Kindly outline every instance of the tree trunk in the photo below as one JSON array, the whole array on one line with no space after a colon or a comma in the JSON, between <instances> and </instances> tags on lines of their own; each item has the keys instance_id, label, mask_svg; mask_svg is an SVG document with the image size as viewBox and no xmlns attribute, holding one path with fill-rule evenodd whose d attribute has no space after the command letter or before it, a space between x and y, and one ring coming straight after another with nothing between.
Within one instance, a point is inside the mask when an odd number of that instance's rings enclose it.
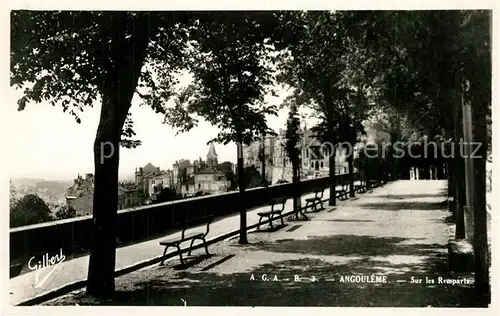
<instances>
[{"instance_id":1,"label":"tree trunk","mask_svg":"<svg viewBox=\"0 0 500 316\"><path fill-rule=\"evenodd\" d=\"M355 197L354 186L354 178L353 171L354 173L353 162L353 155L352 153L348 156L347 160L348 158L349 177L349 194L351 198Z\"/></svg>"},{"instance_id":2,"label":"tree trunk","mask_svg":"<svg viewBox=\"0 0 500 316\"><path fill-rule=\"evenodd\" d=\"M455 203L455 216L456 230L455 235L456 239L461 239L465 238L464 206L466 205L465 178L465 167L464 160L461 156L460 152L460 148L458 146L458 141L462 136L460 125L456 129L456 142L454 148L454 160L453 164L455 169L455 195L454 199Z\"/></svg>"},{"instance_id":3,"label":"tree trunk","mask_svg":"<svg viewBox=\"0 0 500 316\"><path fill-rule=\"evenodd\" d=\"M450 197L454 195L455 189L455 174L452 161L454 161L450 159L448 159L446 165L447 166L446 168L448 180L448 196Z\"/></svg>"},{"instance_id":4,"label":"tree trunk","mask_svg":"<svg viewBox=\"0 0 500 316\"><path fill-rule=\"evenodd\" d=\"M87 294L98 297L110 297L114 292L114 278L116 258L116 223L118 204L118 188L119 148L122 129L141 73L141 69L145 59L151 26L148 15L138 16L134 19L134 29L130 37L125 36L126 25L131 22L130 17L127 12L117 12L110 20L110 26L114 31L110 53L111 60L100 89L102 100L101 116L93 148L94 154L95 175L93 205L93 217L92 236L87 285Z\"/></svg>"},{"instance_id":5,"label":"tree trunk","mask_svg":"<svg viewBox=\"0 0 500 316\"><path fill-rule=\"evenodd\" d=\"M102 120L95 140L94 147L95 181L94 185L93 208L93 213L92 242L88 276L87 293L97 297L110 297L114 292L114 277L116 257L116 221L118 201L118 177L119 155L119 135L106 129L105 125L113 124L111 122ZM114 106L103 103L103 111L106 111L106 107L111 108Z\"/></svg>"},{"instance_id":6,"label":"tree trunk","mask_svg":"<svg viewBox=\"0 0 500 316\"><path fill-rule=\"evenodd\" d=\"M376 173L376 177L377 183L380 183L381 179L381 159L379 158L377 158Z\"/></svg>"},{"instance_id":7,"label":"tree trunk","mask_svg":"<svg viewBox=\"0 0 500 316\"><path fill-rule=\"evenodd\" d=\"M293 185L293 193L294 191L293 198L293 210L297 212L295 213L298 220L298 216L299 212L298 211L301 207L300 198L301 200L300 183L299 164L294 164L292 165L293 171L293 175L292 179Z\"/></svg>"},{"instance_id":8,"label":"tree trunk","mask_svg":"<svg viewBox=\"0 0 500 316\"><path fill-rule=\"evenodd\" d=\"M487 232L486 189L486 149L481 155L481 158L474 159L474 181L475 195L472 203L474 214L474 236L473 243L475 262L475 285L477 292L479 301L486 305L490 303L489 256ZM482 135L474 135L477 142ZM480 132L478 127L475 132ZM482 147L486 148L486 145Z\"/></svg>"},{"instance_id":9,"label":"tree trunk","mask_svg":"<svg viewBox=\"0 0 500 316\"><path fill-rule=\"evenodd\" d=\"M475 262L475 287L478 301L485 307L491 302L491 292L489 274L489 256L487 230L487 223L486 178L486 164L488 144L487 125L487 118L488 104L481 104L477 100L478 104L472 104L472 144L482 144L472 158L473 165L472 176L474 191L472 201L468 201L468 204L473 207L474 229L473 245ZM472 151L474 151L476 146L472 146Z\"/></svg>"},{"instance_id":10,"label":"tree trunk","mask_svg":"<svg viewBox=\"0 0 500 316\"><path fill-rule=\"evenodd\" d=\"M460 97L455 97L453 101L453 121L454 131L453 140L451 144L450 153L452 153L452 163L454 178L453 176L454 186L454 200L455 222L456 226L455 235L455 239L465 239L464 206L466 202L465 183L465 167L464 160L460 152L459 143L463 136L462 117L462 106ZM455 86L460 87L460 80L459 76L456 76L455 81Z\"/></svg>"},{"instance_id":11,"label":"tree trunk","mask_svg":"<svg viewBox=\"0 0 500 316\"><path fill-rule=\"evenodd\" d=\"M367 190L370 190L371 186L370 182L371 176L371 168L372 170L371 162L372 164L371 158L366 157L365 168L365 182Z\"/></svg>"},{"instance_id":12,"label":"tree trunk","mask_svg":"<svg viewBox=\"0 0 500 316\"><path fill-rule=\"evenodd\" d=\"M436 163L436 176L437 180L441 180L445 179L446 174L445 171L445 162L441 159L439 159Z\"/></svg>"},{"instance_id":13,"label":"tree trunk","mask_svg":"<svg viewBox=\"0 0 500 316\"><path fill-rule=\"evenodd\" d=\"M397 173L398 161L394 154L394 146L397 142L398 138L398 134L394 133L391 133L390 138L390 143L389 152L389 157L391 172L391 179L392 181L396 181L397 177L396 175Z\"/></svg>"},{"instance_id":14,"label":"tree trunk","mask_svg":"<svg viewBox=\"0 0 500 316\"><path fill-rule=\"evenodd\" d=\"M266 177L266 164L265 145L265 137L266 133L264 131L262 139L262 146L261 151L262 149L262 154L261 158L262 158L261 164L262 168L262 185L267 188L268 184Z\"/></svg>"},{"instance_id":15,"label":"tree trunk","mask_svg":"<svg viewBox=\"0 0 500 316\"><path fill-rule=\"evenodd\" d=\"M330 189L329 206L335 206L336 204L336 191L335 193L336 188L336 184L335 169L336 165L335 164L336 149L334 146L333 151L333 153L329 155L329 175Z\"/></svg>"},{"instance_id":16,"label":"tree trunk","mask_svg":"<svg viewBox=\"0 0 500 316\"><path fill-rule=\"evenodd\" d=\"M473 174L474 172L473 161L470 156L472 152L470 145L472 141L472 127L471 108L469 103L465 101L462 92L462 104L463 136L464 144L460 144L461 150L465 155L464 161L465 171L465 181L466 203L464 209L465 231L466 239L473 243L474 237L474 213L473 209L474 199L474 178Z\"/></svg>"},{"instance_id":17,"label":"tree trunk","mask_svg":"<svg viewBox=\"0 0 500 316\"><path fill-rule=\"evenodd\" d=\"M422 175L422 179L429 180L431 179L430 174L430 169L431 167L427 159L426 158L423 162Z\"/></svg>"},{"instance_id":18,"label":"tree trunk","mask_svg":"<svg viewBox=\"0 0 500 316\"><path fill-rule=\"evenodd\" d=\"M465 189L464 184L465 180L463 166L463 159L458 158L455 163L456 167L456 175L455 179L456 181L454 202L455 200L455 221L456 225L455 238L458 239L464 239L465 237L464 207L465 203Z\"/></svg>"},{"instance_id":19,"label":"tree trunk","mask_svg":"<svg viewBox=\"0 0 500 316\"><path fill-rule=\"evenodd\" d=\"M243 146L241 141L237 141L237 166L239 194L240 221L240 235L238 243L241 244L248 244L247 233L247 225L245 197L245 183L246 179L244 179L245 175L244 173L243 156Z\"/></svg>"}]
</instances>

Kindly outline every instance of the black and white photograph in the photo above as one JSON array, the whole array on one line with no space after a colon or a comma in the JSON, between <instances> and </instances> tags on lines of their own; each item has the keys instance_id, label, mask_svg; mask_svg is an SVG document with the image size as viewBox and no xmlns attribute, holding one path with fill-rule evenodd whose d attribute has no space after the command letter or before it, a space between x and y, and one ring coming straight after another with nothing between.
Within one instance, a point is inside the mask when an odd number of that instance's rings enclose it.
<instances>
[{"instance_id":1,"label":"black and white photograph","mask_svg":"<svg viewBox=\"0 0 500 316\"><path fill-rule=\"evenodd\" d=\"M494 14L494 9L337 10L332 2L329 10L202 10L142 9L78 10L17 8L9 10L9 77L2 107L4 146L2 163L9 189L9 272L7 304L12 311L29 306L54 309L66 307L341 307L477 308L490 312L498 302L493 267L498 267L498 216L494 209L493 163L494 157L493 98Z\"/></svg>"}]
</instances>

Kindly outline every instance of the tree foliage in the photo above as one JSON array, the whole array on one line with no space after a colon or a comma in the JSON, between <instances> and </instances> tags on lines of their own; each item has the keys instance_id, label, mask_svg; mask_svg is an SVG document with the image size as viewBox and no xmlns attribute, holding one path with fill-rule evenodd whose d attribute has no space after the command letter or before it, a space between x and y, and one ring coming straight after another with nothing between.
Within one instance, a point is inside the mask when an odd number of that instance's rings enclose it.
<instances>
[{"instance_id":1,"label":"tree foliage","mask_svg":"<svg viewBox=\"0 0 500 316\"><path fill-rule=\"evenodd\" d=\"M300 121L298 115L298 107L295 105L290 108L289 115L287 120L285 137L286 139L284 146L285 151L293 166L295 167L300 166L301 151L298 146L301 138L300 131Z\"/></svg>"},{"instance_id":2,"label":"tree foliage","mask_svg":"<svg viewBox=\"0 0 500 316\"><path fill-rule=\"evenodd\" d=\"M236 13L217 12L208 14L208 19L200 18L193 29L190 44L190 57L187 62L188 68L193 77L193 82L178 94L174 106L167 109L165 121L181 131L187 131L196 126L198 119L202 118L221 131L211 140L225 144L236 142L238 149L238 187L242 195L246 186L252 178L246 179L243 167L242 146L255 140L264 132L272 133L266 122L266 115L276 115L277 106L265 104L264 97L271 91L270 87L273 82L273 71L271 53L273 49L272 43L275 36L275 27L279 22L279 14L271 12L240 12ZM243 202L240 206L240 243L247 243L246 232L246 210Z\"/></svg>"},{"instance_id":3,"label":"tree foliage","mask_svg":"<svg viewBox=\"0 0 500 316\"><path fill-rule=\"evenodd\" d=\"M221 170L223 172L226 179L226 180L230 181L231 184L229 190L235 190L236 188L236 177L233 170L233 165L231 162L227 161L226 161L219 164L219 170Z\"/></svg>"},{"instance_id":4,"label":"tree foliage","mask_svg":"<svg viewBox=\"0 0 500 316\"><path fill-rule=\"evenodd\" d=\"M132 119L128 116L133 96L137 95L142 102L157 112L164 113L164 103L172 96L178 73L184 68L188 43L189 29L200 14L185 12L78 11L11 11L11 85L24 90L17 109L22 110L31 102L47 102L55 106L61 106L63 110L74 116L77 122L82 122L78 114L86 107L92 107L95 101L101 101L101 114L94 145L95 184L94 191L92 241L87 291L91 295L109 297L114 291L114 273L116 257L116 218L118 202L118 187L119 145L133 147L140 143L129 138L133 136ZM104 143L113 145L114 154L103 161Z\"/></svg>"},{"instance_id":5,"label":"tree foliage","mask_svg":"<svg viewBox=\"0 0 500 316\"><path fill-rule=\"evenodd\" d=\"M139 94L147 103L152 99L151 94L157 92L156 86L160 84L162 96L167 99L172 95L166 92L177 82L174 78L182 66L182 52L187 44L184 39L187 33L186 24L189 19L188 14L159 12L107 12L85 11L11 11L11 85L23 90L23 95L18 104L18 110L24 110L29 102L47 102L54 106L61 106L63 111L75 117L77 123L81 122L79 115L87 107L93 107L95 101L102 100L102 95L108 93L108 90L126 80L119 78L120 71L118 62L112 58L121 49L125 62L136 63L141 71L141 81L137 87L145 89ZM142 32L152 32L151 40L147 44L147 66L143 67L134 60L134 39ZM135 134L132 129L132 120L128 113L129 104L125 105L121 120L128 122L122 132L125 147L136 143L125 141ZM157 98L149 103L154 110L161 111ZM132 87L132 93L136 92L136 87Z\"/></svg>"},{"instance_id":6,"label":"tree foliage","mask_svg":"<svg viewBox=\"0 0 500 316\"><path fill-rule=\"evenodd\" d=\"M167 109L166 122L182 131L187 131L194 127L201 118L218 127L221 131L213 140L226 144L232 141L247 144L254 140L264 131L272 132L267 128L265 115L276 115L276 106L264 104L264 96L271 92L270 87L273 82L273 74L272 61L268 55L273 51L269 41L274 32L272 28L273 13L247 13L228 15L224 13L214 13L219 20L200 20L192 35L193 39L190 43L190 57L188 61L188 69L193 75L193 82L179 93L174 106Z\"/></svg>"},{"instance_id":7,"label":"tree foliage","mask_svg":"<svg viewBox=\"0 0 500 316\"><path fill-rule=\"evenodd\" d=\"M11 210L13 206L17 200L16 191L15 185L12 182L12 180L9 180L9 195L10 193L9 200L9 204Z\"/></svg>"},{"instance_id":8,"label":"tree foliage","mask_svg":"<svg viewBox=\"0 0 500 316\"><path fill-rule=\"evenodd\" d=\"M384 108L391 107L406 117L412 125L429 135L442 135L449 138L453 135L454 126L453 119L454 103L459 103L464 81L474 82L464 97L481 107L488 108L491 101L490 91L491 87L491 64L489 34L489 17L487 11L390 11L352 12L348 14L350 22L349 32L366 53L374 62L367 64L368 68L367 75L375 82L373 94L377 97L377 106Z\"/></svg>"},{"instance_id":9,"label":"tree foliage","mask_svg":"<svg viewBox=\"0 0 500 316\"><path fill-rule=\"evenodd\" d=\"M165 188L161 188L154 203L160 203L177 200L180 199L180 195L173 189L168 187L163 187Z\"/></svg>"},{"instance_id":10,"label":"tree foliage","mask_svg":"<svg viewBox=\"0 0 500 316\"><path fill-rule=\"evenodd\" d=\"M253 166L248 166L244 168L244 182L245 188L252 188L259 187L263 186L261 181L262 177L259 171L256 167L252 165Z\"/></svg>"},{"instance_id":11,"label":"tree foliage","mask_svg":"<svg viewBox=\"0 0 500 316\"><path fill-rule=\"evenodd\" d=\"M64 205L59 208L55 215L57 219L65 219L72 218L76 217L76 210L72 207L68 205Z\"/></svg>"},{"instance_id":12,"label":"tree foliage","mask_svg":"<svg viewBox=\"0 0 500 316\"><path fill-rule=\"evenodd\" d=\"M10 210L10 227L14 227L37 224L53 220L52 213L45 201L35 194L27 194L18 200L14 203Z\"/></svg>"}]
</instances>

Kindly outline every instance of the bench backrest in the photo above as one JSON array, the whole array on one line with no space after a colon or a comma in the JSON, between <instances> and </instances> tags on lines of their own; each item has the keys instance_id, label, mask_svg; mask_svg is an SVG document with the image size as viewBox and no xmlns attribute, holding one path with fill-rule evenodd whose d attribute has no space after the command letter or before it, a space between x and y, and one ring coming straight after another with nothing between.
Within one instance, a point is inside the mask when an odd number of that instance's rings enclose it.
<instances>
[{"instance_id":1,"label":"bench backrest","mask_svg":"<svg viewBox=\"0 0 500 316\"><path fill-rule=\"evenodd\" d=\"M192 221L200 221L201 223L205 223L206 227L206 228L205 232L203 236L207 236L209 232L209 228L215 217L215 215L214 214L210 214L209 216L203 217L193 219ZM186 230L188 229L188 224L189 220L185 220L180 223L184 226L183 227L181 234L181 239L184 239Z\"/></svg>"},{"instance_id":2,"label":"bench backrest","mask_svg":"<svg viewBox=\"0 0 500 316\"><path fill-rule=\"evenodd\" d=\"M323 198L324 190L325 189L320 188L319 189L315 189L314 191L315 195L315 199L316 198L322 199Z\"/></svg>"},{"instance_id":3,"label":"bench backrest","mask_svg":"<svg viewBox=\"0 0 500 316\"><path fill-rule=\"evenodd\" d=\"M342 184L342 189L347 192L348 191L349 191L350 182L347 181Z\"/></svg>"},{"instance_id":4,"label":"bench backrest","mask_svg":"<svg viewBox=\"0 0 500 316\"><path fill-rule=\"evenodd\" d=\"M277 212L281 213L284 210L287 199L286 197L279 197L277 198L272 198L269 204L271 205L271 212ZM276 211L275 209L276 207Z\"/></svg>"}]
</instances>

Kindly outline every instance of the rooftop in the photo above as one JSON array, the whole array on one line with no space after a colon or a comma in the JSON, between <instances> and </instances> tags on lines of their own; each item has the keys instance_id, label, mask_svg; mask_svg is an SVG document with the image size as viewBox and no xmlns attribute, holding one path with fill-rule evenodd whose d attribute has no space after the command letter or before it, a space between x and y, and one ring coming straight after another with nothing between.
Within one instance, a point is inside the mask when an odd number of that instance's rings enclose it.
<instances>
[{"instance_id":1,"label":"rooftop","mask_svg":"<svg viewBox=\"0 0 500 316\"><path fill-rule=\"evenodd\" d=\"M194 174L224 174L220 170L213 167L207 167L203 169L202 169Z\"/></svg>"}]
</instances>

